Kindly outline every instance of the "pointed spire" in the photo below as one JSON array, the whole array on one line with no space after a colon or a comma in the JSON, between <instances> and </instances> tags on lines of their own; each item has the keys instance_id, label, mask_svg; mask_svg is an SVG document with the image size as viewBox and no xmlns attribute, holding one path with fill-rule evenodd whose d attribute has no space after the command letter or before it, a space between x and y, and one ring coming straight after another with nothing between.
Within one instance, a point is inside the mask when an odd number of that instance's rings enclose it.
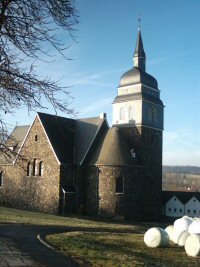
<instances>
[{"instance_id":1,"label":"pointed spire","mask_svg":"<svg viewBox=\"0 0 200 267\"><path fill-rule=\"evenodd\" d=\"M141 32L141 24L140 26L141 19L138 19L139 21L138 34L137 41L134 54L134 66L142 70L143 71L145 71L145 66L146 56L144 51L142 39Z\"/></svg>"}]
</instances>

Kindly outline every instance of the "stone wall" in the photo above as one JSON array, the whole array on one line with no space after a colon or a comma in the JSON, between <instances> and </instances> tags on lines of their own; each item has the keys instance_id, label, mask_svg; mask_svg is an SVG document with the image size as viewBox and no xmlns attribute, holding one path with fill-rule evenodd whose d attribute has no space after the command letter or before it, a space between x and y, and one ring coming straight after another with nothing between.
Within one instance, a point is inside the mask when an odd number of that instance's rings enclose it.
<instances>
[{"instance_id":1,"label":"stone wall","mask_svg":"<svg viewBox=\"0 0 200 267\"><path fill-rule=\"evenodd\" d=\"M29 133L23 146L20 154L23 158L18 157L18 159L13 166L1 166L1 168L4 172L3 186L0 191L0 201L5 202L11 206L26 209L39 211L57 214L59 210L60 185L60 166L55 156L44 131L38 118L36 118ZM33 177L33 162L35 158L37 161L37 174ZM39 176L38 172L39 168L39 162L43 161L43 175ZM30 162L31 170L31 175L27 177L27 163ZM35 139L37 134L37 142Z\"/></svg>"},{"instance_id":2,"label":"stone wall","mask_svg":"<svg viewBox=\"0 0 200 267\"><path fill-rule=\"evenodd\" d=\"M143 194L143 218L148 220L160 218L161 214L162 206L162 131L151 128L145 127L128 127L126 128L119 128L122 132L128 143L132 145L135 149L136 154L139 159L140 164L143 166L143 172L141 177L141 181L137 184L139 192L142 188Z\"/></svg>"}]
</instances>

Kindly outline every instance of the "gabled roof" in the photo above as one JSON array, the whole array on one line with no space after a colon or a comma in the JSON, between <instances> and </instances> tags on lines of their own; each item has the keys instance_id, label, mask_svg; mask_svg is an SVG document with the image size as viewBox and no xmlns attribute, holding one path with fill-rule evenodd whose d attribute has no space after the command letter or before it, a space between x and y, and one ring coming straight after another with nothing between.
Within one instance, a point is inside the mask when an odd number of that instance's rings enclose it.
<instances>
[{"instance_id":1,"label":"gabled roof","mask_svg":"<svg viewBox=\"0 0 200 267\"><path fill-rule=\"evenodd\" d=\"M90 161L90 164L103 165L128 166L136 163L136 159L134 159L131 155L130 149L127 144L125 140L121 135L120 131L117 127L113 126L113 127L106 131L102 137L101 141L97 147L95 152L93 156Z\"/></svg>"},{"instance_id":2,"label":"gabled roof","mask_svg":"<svg viewBox=\"0 0 200 267\"><path fill-rule=\"evenodd\" d=\"M0 154L0 164L9 164L13 163L13 161L18 153L24 140L27 133L30 127L30 125L25 125L21 126L16 126L11 133L5 144L5 146L11 149L11 154L10 152L11 157L10 158L6 157L2 154Z\"/></svg>"},{"instance_id":3,"label":"gabled roof","mask_svg":"<svg viewBox=\"0 0 200 267\"><path fill-rule=\"evenodd\" d=\"M38 115L46 133L54 151L60 163L72 163L74 159L73 156L74 134L74 125L75 121L72 119L67 118L59 116L42 113L38 113Z\"/></svg>"},{"instance_id":4,"label":"gabled roof","mask_svg":"<svg viewBox=\"0 0 200 267\"><path fill-rule=\"evenodd\" d=\"M75 125L75 160L77 164L80 164L84 159L88 151L101 127L104 121L104 118L96 117L92 117L94 118L88 118L76 120Z\"/></svg>"},{"instance_id":5,"label":"gabled roof","mask_svg":"<svg viewBox=\"0 0 200 267\"><path fill-rule=\"evenodd\" d=\"M97 117L81 119L77 120L49 114L39 112L37 115L41 123L49 142L58 161L58 162L62 164L71 163L81 164L86 157L94 143L97 142L99 132L104 124L108 128L106 117ZM9 140L9 146L15 146L16 148L15 153L20 151L21 145L25 142L28 131L32 131L31 130L30 126L16 126L11 135L13 136ZM5 164L5 158L1 156L0 160L0 164ZM13 163L13 158L12 160L8 163Z\"/></svg>"},{"instance_id":6,"label":"gabled roof","mask_svg":"<svg viewBox=\"0 0 200 267\"><path fill-rule=\"evenodd\" d=\"M102 125L103 121L105 121L105 118L96 117L92 118L78 119L80 120L71 119L58 116L41 113L38 113L38 115L47 135L49 140L56 155L60 163L72 163L81 164L83 160L89 151L90 147L94 140L98 132Z\"/></svg>"},{"instance_id":7,"label":"gabled roof","mask_svg":"<svg viewBox=\"0 0 200 267\"><path fill-rule=\"evenodd\" d=\"M194 197L200 201L200 192L186 192L176 191L178 192L174 191L163 191L162 194L163 202L164 204L168 202L173 196L177 197L183 204L185 204L191 199L193 198L191 197Z\"/></svg>"}]
</instances>

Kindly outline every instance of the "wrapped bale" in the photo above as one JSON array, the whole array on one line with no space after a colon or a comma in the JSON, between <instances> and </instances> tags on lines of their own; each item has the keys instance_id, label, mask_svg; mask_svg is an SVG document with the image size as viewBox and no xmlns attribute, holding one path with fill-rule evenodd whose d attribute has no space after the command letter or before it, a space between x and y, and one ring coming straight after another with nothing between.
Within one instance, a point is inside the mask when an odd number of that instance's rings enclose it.
<instances>
[{"instance_id":1,"label":"wrapped bale","mask_svg":"<svg viewBox=\"0 0 200 267\"><path fill-rule=\"evenodd\" d=\"M186 241L187 239L190 235L191 234L187 231L182 231L184 232L181 232L178 238L177 243L178 245L182 247L185 246Z\"/></svg>"},{"instance_id":2,"label":"wrapped bale","mask_svg":"<svg viewBox=\"0 0 200 267\"><path fill-rule=\"evenodd\" d=\"M178 231L178 230L174 228L174 231L172 235L172 242L176 244L178 244L178 242L180 238L180 237L182 234L183 233L186 231Z\"/></svg>"},{"instance_id":3,"label":"wrapped bale","mask_svg":"<svg viewBox=\"0 0 200 267\"><path fill-rule=\"evenodd\" d=\"M169 240L173 242L174 230L175 232L174 226L172 225L170 225L166 227L165 230L168 234L169 238Z\"/></svg>"},{"instance_id":4,"label":"wrapped bale","mask_svg":"<svg viewBox=\"0 0 200 267\"><path fill-rule=\"evenodd\" d=\"M179 232L188 231L188 229L190 225L193 221L191 218L185 216L179 219L175 220L174 225L175 230Z\"/></svg>"},{"instance_id":5,"label":"wrapped bale","mask_svg":"<svg viewBox=\"0 0 200 267\"><path fill-rule=\"evenodd\" d=\"M200 221L198 220L194 220L190 225L188 231L190 234L200 234Z\"/></svg>"},{"instance_id":6,"label":"wrapped bale","mask_svg":"<svg viewBox=\"0 0 200 267\"><path fill-rule=\"evenodd\" d=\"M147 246L153 248L160 247L164 247L168 246L169 242L169 237L167 232L163 229L154 227L155 228L151 228L145 233L144 237L144 241Z\"/></svg>"},{"instance_id":7,"label":"wrapped bale","mask_svg":"<svg viewBox=\"0 0 200 267\"><path fill-rule=\"evenodd\" d=\"M200 235L196 234L191 234L187 239L185 243L185 250L188 256L197 257L200 253Z\"/></svg>"}]
</instances>

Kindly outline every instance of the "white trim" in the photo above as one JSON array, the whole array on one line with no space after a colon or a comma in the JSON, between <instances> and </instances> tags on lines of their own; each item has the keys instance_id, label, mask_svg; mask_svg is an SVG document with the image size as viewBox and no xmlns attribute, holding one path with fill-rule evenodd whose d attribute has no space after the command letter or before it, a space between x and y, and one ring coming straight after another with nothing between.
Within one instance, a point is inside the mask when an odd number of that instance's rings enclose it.
<instances>
[{"instance_id":1,"label":"white trim","mask_svg":"<svg viewBox=\"0 0 200 267\"><path fill-rule=\"evenodd\" d=\"M21 151L24 144L31 129L35 120L35 118L33 122L31 125L28 130L22 143L20 148L14 161L13 160L13 165L16 163L17 159L20 154Z\"/></svg>"},{"instance_id":2,"label":"white trim","mask_svg":"<svg viewBox=\"0 0 200 267\"><path fill-rule=\"evenodd\" d=\"M59 165L61 165L60 161L59 161L55 152L50 141L46 132L42 123L38 114L37 114L34 120L29 129L30 130L28 130L23 142L22 143L22 144L14 161L13 162L13 166L16 162L18 157L19 156L23 146L28 136L28 135L32 128L34 123L35 123L36 119L38 118L44 132L49 143L52 150L57 161Z\"/></svg>"},{"instance_id":3,"label":"white trim","mask_svg":"<svg viewBox=\"0 0 200 267\"><path fill-rule=\"evenodd\" d=\"M131 87L135 85L141 85L156 91L156 92L160 92L162 91L157 88L155 88L145 85L144 83L138 82L138 83L121 86L118 86L117 89L128 87Z\"/></svg>"},{"instance_id":4,"label":"white trim","mask_svg":"<svg viewBox=\"0 0 200 267\"><path fill-rule=\"evenodd\" d=\"M156 130L162 131L165 129L163 128L164 129L152 127L147 125L137 124L136 123L135 127L139 126L142 127L150 128ZM127 127L128 127L128 126L127 125Z\"/></svg>"}]
</instances>

